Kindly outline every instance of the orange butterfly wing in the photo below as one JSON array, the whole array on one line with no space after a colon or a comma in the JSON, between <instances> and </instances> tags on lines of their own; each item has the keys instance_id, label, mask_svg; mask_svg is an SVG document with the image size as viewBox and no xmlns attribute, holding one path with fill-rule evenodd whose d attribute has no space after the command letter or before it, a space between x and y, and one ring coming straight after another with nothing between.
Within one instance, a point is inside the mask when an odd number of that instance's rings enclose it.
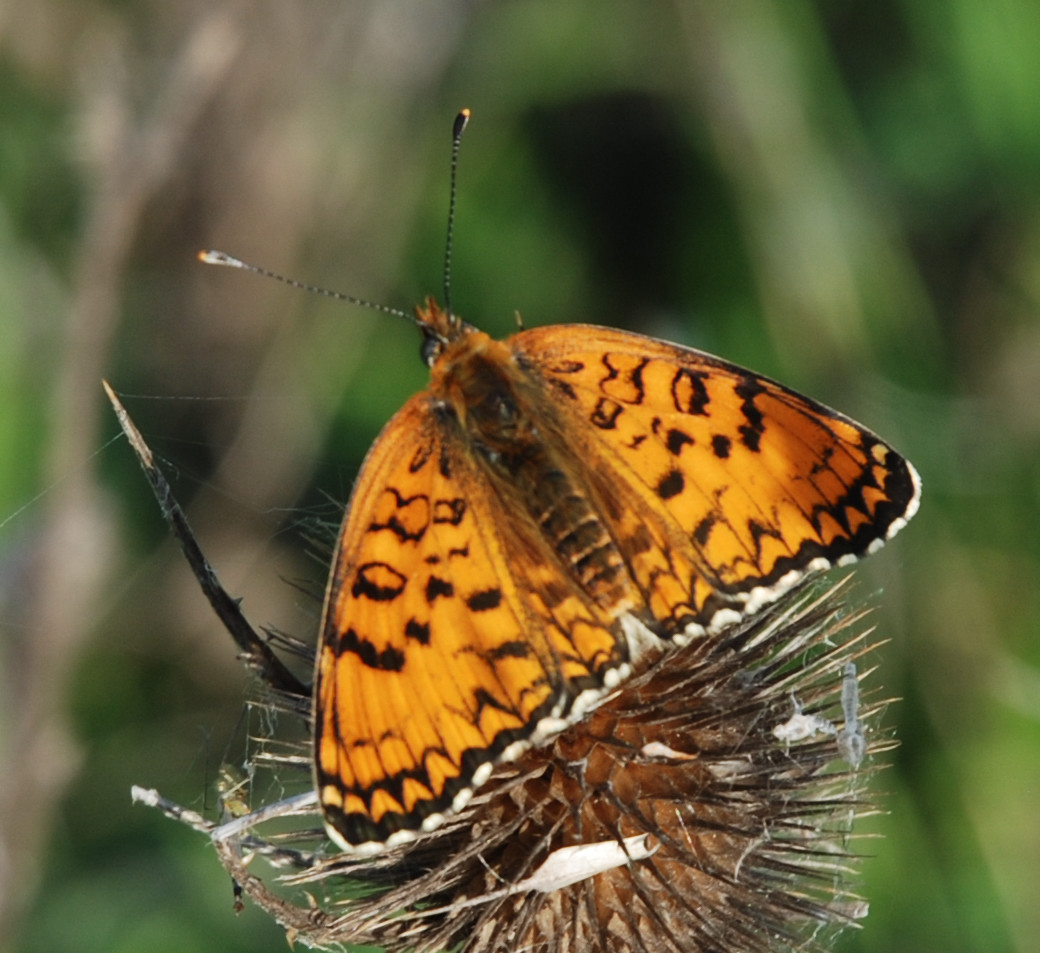
<instances>
[{"instance_id":1,"label":"orange butterfly wing","mask_svg":"<svg viewBox=\"0 0 1040 953\"><path fill-rule=\"evenodd\" d=\"M506 341L525 365L542 378L571 440L578 444L592 482L616 488L637 546L626 547L626 560L656 621L672 619L671 631L719 628L759 608L796 584L806 573L850 562L877 549L909 520L918 507L920 481L912 466L871 432L842 415L771 380L707 354L636 334L585 325L556 325L525 331ZM647 546L647 529L657 538Z\"/></svg>"},{"instance_id":2,"label":"orange butterfly wing","mask_svg":"<svg viewBox=\"0 0 1040 953\"><path fill-rule=\"evenodd\" d=\"M318 659L315 700L315 767L320 798L330 834L347 850L373 851L422 827L436 827L445 811L458 810L489 773L494 760L515 743L525 746L553 733L600 698L626 672L608 616L559 575L541 539L522 521L515 521L453 429L439 422L435 398L426 392L416 396L392 419L366 460L350 502L327 595L325 632Z\"/></svg>"}]
</instances>

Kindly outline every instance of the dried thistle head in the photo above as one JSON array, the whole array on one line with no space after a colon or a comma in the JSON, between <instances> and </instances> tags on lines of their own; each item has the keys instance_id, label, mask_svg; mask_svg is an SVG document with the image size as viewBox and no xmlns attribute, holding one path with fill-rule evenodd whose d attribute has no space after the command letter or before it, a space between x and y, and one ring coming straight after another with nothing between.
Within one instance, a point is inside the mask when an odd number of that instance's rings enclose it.
<instances>
[{"instance_id":1,"label":"dried thistle head","mask_svg":"<svg viewBox=\"0 0 1040 953\"><path fill-rule=\"evenodd\" d=\"M819 599L796 596L742 626L667 654L630 680L586 719L513 763L501 766L468 808L447 826L404 846L370 858L300 853L242 833L264 819L259 814L236 819L235 827L209 828L224 864L246 893L275 916L298 942L327 949L368 942L390 950L541 951L731 951L822 950L840 929L865 915L866 907L849 884L856 864L850 841L854 819L871 809L863 788L874 769L864 757L890 746L874 725L883 703L861 704L858 687L865 636L834 590ZM302 868L275 886L258 880L247 866L255 854Z\"/></svg>"}]
</instances>

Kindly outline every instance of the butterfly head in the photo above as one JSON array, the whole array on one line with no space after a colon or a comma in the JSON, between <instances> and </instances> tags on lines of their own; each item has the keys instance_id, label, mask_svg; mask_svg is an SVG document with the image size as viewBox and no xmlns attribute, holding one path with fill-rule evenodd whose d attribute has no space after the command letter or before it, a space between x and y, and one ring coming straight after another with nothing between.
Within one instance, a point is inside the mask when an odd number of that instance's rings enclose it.
<instances>
[{"instance_id":1,"label":"butterfly head","mask_svg":"<svg viewBox=\"0 0 1040 953\"><path fill-rule=\"evenodd\" d=\"M447 347L475 330L472 326L465 322L456 314L441 307L432 296L428 296L424 304L415 308L415 320L423 335L423 340L420 353L423 361L427 366L432 368Z\"/></svg>"}]
</instances>

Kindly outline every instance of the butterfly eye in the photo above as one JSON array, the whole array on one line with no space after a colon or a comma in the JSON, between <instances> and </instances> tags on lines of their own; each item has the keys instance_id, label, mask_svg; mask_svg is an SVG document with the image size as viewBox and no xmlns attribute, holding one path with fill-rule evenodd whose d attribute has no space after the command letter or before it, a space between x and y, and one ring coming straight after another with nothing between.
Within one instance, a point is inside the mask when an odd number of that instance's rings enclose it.
<instances>
[{"instance_id":1,"label":"butterfly eye","mask_svg":"<svg viewBox=\"0 0 1040 953\"><path fill-rule=\"evenodd\" d=\"M432 367L443 350L443 341L433 334L424 334L420 350L420 355L422 360L427 367Z\"/></svg>"}]
</instances>

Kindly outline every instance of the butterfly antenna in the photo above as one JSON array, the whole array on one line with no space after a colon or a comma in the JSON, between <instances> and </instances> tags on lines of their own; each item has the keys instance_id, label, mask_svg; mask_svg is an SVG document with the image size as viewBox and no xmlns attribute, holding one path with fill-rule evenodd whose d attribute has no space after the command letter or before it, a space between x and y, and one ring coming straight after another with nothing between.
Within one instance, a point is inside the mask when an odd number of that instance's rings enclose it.
<instances>
[{"instance_id":1,"label":"butterfly antenna","mask_svg":"<svg viewBox=\"0 0 1040 953\"><path fill-rule=\"evenodd\" d=\"M453 123L449 205L444 264L444 306L450 320L454 323L454 315L451 303L451 263L457 188L457 173L461 139L470 119L471 111L467 107L458 113Z\"/></svg>"},{"instance_id":2,"label":"butterfly antenna","mask_svg":"<svg viewBox=\"0 0 1040 953\"><path fill-rule=\"evenodd\" d=\"M345 302L371 310L403 318L415 324L416 318L407 312L385 305L378 304L344 293L301 282L265 268L245 262L224 252L215 250L202 250L196 255L203 263L239 269L272 279L301 290Z\"/></svg>"}]
</instances>

